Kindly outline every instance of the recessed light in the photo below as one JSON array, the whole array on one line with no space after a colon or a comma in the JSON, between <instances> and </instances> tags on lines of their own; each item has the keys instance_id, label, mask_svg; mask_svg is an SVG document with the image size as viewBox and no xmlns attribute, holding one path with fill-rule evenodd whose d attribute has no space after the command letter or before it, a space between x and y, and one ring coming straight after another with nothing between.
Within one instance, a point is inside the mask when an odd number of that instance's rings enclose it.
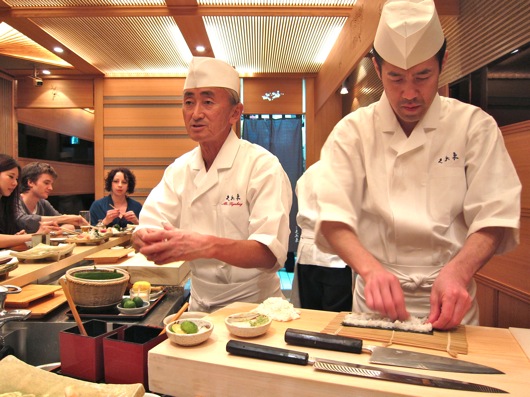
<instances>
[{"instance_id":1,"label":"recessed light","mask_svg":"<svg viewBox=\"0 0 530 397\"><path fill-rule=\"evenodd\" d=\"M42 74L46 75L50 75L52 73L48 70L42 70L42 72L41 70Z\"/></svg>"},{"instance_id":2,"label":"recessed light","mask_svg":"<svg viewBox=\"0 0 530 397\"><path fill-rule=\"evenodd\" d=\"M205 47L200 45L198 46L196 46L196 51L200 52L204 52L205 51Z\"/></svg>"},{"instance_id":3,"label":"recessed light","mask_svg":"<svg viewBox=\"0 0 530 397\"><path fill-rule=\"evenodd\" d=\"M63 48L57 46L53 48L54 52L58 53L62 53L64 52Z\"/></svg>"}]
</instances>

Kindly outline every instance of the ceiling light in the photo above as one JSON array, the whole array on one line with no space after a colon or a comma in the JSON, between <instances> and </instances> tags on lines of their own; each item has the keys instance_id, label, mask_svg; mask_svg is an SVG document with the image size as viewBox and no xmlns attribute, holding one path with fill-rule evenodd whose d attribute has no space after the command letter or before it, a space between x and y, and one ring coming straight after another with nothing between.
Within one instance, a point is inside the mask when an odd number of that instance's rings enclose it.
<instances>
[{"instance_id":1,"label":"ceiling light","mask_svg":"<svg viewBox=\"0 0 530 397\"><path fill-rule=\"evenodd\" d=\"M57 46L53 48L53 51L57 53L63 53L64 51L64 49L60 47Z\"/></svg>"},{"instance_id":2,"label":"ceiling light","mask_svg":"<svg viewBox=\"0 0 530 397\"><path fill-rule=\"evenodd\" d=\"M42 70L41 73L45 75L49 75L52 73L48 70Z\"/></svg>"},{"instance_id":3,"label":"ceiling light","mask_svg":"<svg viewBox=\"0 0 530 397\"><path fill-rule=\"evenodd\" d=\"M199 52L203 52L205 51L205 47L201 45L197 46L196 47L196 51Z\"/></svg>"},{"instance_id":4,"label":"ceiling light","mask_svg":"<svg viewBox=\"0 0 530 397\"><path fill-rule=\"evenodd\" d=\"M340 91L341 96L342 95L344 95L348 94L348 90L346 86L346 84L347 83L343 82L342 87Z\"/></svg>"}]
</instances>

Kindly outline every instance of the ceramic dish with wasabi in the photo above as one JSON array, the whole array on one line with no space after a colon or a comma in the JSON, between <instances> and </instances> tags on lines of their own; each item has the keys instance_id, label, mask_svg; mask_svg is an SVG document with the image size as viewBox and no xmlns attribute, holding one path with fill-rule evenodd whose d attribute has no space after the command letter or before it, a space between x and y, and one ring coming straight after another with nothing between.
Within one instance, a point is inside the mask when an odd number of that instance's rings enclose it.
<instances>
[{"instance_id":1,"label":"ceramic dish with wasabi","mask_svg":"<svg viewBox=\"0 0 530 397\"><path fill-rule=\"evenodd\" d=\"M243 312L241 313L236 313L229 316L225 319L225 325L230 333L236 336L244 338L250 338L260 336L267 332L271 325L272 319L268 316L254 312Z\"/></svg>"}]
</instances>

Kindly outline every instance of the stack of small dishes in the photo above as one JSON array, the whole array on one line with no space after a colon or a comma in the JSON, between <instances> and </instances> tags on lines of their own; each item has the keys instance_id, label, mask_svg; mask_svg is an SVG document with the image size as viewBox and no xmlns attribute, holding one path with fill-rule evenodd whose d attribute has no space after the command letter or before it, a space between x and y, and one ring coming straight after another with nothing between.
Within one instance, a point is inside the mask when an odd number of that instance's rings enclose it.
<instances>
[{"instance_id":1,"label":"stack of small dishes","mask_svg":"<svg viewBox=\"0 0 530 397\"><path fill-rule=\"evenodd\" d=\"M213 331L214 325L209 320L193 318L187 319L183 319L181 318L166 325L166 332L169 339L172 342L182 346L194 346L203 343L209 338ZM182 323L193 323L195 329L191 330L181 328Z\"/></svg>"},{"instance_id":2,"label":"stack of small dishes","mask_svg":"<svg viewBox=\"0 0 530 397\"><path fill-rule=\"evenodd\" d=\"M225 319L225 324L229 332L234 335L243 338L250 338L262 335L268 331L272 322L271 318L265 315L253 312L243 312L241 313L236 313L229 316Z\"/></svg>"}]
</instances>

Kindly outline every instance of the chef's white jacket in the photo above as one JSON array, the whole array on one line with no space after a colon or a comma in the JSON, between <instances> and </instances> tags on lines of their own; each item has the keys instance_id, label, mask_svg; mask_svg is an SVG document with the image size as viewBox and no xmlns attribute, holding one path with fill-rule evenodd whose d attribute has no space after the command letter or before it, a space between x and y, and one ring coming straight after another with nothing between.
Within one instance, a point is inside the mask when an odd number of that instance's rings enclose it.
<instances>
[{"instance_id":1,"label":"chef's white jacket","mask_svg":"<svg viewBox=\"0 0 530 397\"><path fill-rule=\"evenodd\" d=\"M436 96L430 108L408 138L402 130L384 93L379 102L353 112L340 121L327 139L321 154L322 169L321 187L318 192L319 216L316 226L317 246L331 253L331 248L320 232L321 221L335 221L344 223L351 227L367 250L401 280L409 313L420 317L428 315L430 289L441 268L457 254L470 234L487 227L505 227L504 237L496 253L506 252L518 244L521 184L504 144L501 132L493 118L478 108L449 98ZM354 294L354 311L369 311L364 301L364 281L357 276ZM462 323L478 323L478 310L476 302ZM476 286L473 281L468 289L474 299Z\"/></svg>"},{"instance_id":2,"label":"chef's white jacket","mask_svg":"<svg viewBox=\"0 0 530 397\"><path fill-rule=\"evenodd\" d=\"M226 140L209 170L207 172L199 147L180 157L165 170L162 180L152 191L146 200L140 215L140 227L152 226L159 227L164 220L177 228L220 237L238 240L254 240L266 245L277 258L276 266L271 269L254 268L244 269L213 259L198 259L190 262L192 278L191 287L190 310L210 312L235 301L259 303L269 297L282 295L277 272L286 261L289 235L289 214L292 202L292 189L288 178L277 158L261 147L241 139L232 131Z\"/></svg>"}]
</instances>

